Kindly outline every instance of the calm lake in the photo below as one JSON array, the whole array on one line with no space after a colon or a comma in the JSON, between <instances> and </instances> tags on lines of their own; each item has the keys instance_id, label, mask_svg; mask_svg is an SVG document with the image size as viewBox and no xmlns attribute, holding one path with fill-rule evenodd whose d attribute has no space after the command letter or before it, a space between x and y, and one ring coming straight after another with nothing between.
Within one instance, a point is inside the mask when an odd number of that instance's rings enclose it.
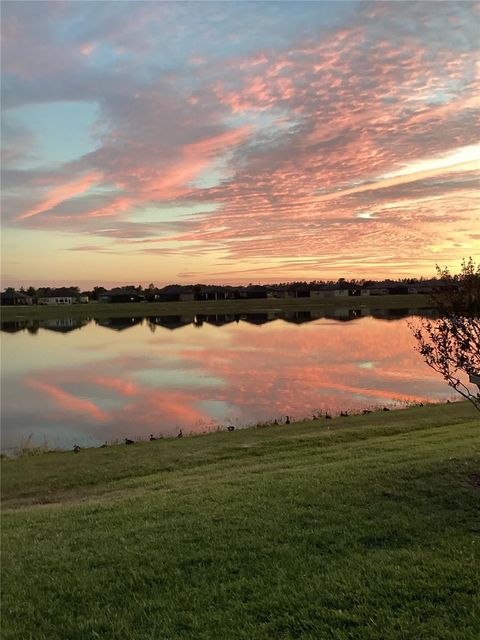
<instances>
[{"instance_id":1,"label":"calm lake","mask_svg":"<svg viewBox=\"0 0 480 640\"><path fill-rule=\"evenodd\" d=\"M424 364L414 348L414 340L407 325L406 311L378 312L377 316L358 317L360 312L338 309L325 318L318 312L265 313L231 316L173 316L79 320L7 321L2 323L2 449L8 452L29 438L37 444L68 448L76 443L85 446L129 438L146 438L150 434L171 436L211 430L228 424L239 427L290 416L296 420L320 412L336 413L412 402L439 401L452 397L452 390Z\"/></svg>"}]
</instances>

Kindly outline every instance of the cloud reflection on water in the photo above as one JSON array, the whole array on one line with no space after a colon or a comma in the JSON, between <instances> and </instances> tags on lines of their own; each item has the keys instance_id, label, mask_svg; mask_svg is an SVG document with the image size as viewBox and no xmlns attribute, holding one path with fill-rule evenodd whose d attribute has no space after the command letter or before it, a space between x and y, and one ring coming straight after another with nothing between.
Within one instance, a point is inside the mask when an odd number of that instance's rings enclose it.
<instances>
[{"instance_id":1,"label":"cloud reflection on water","mask_svg":"<svg viewBox=\"0 0 480 640\"><path fill-rule=\"evenodd\" d=\"M23 368L15 373L11 365L27 334L10 335L4 342L5 388L3 414L4 447L12 446L31 433L63 446L71 446L73 441L93 444L127 437L140 438L150 434L175 435L180 427L187 434L216 428L218 422L245 425L289 415L300 418L318 411L340 412L357 410L373 405L446 399L451 395L447 386L426 367L414 349L414 341L404 319L387 322L368 317L345 323L323 319L298 324L277 319L267 324L256 324L255 320L234 322L220 327L204 322L201 331L193 325L185 325L175 331L160 330L160 325L151 322L133 325L125 332L107 331L105 325L91 323L80 331L71 331L65 341L50 333L37 332L34 349L23 355ZM41 366L43 351L53 347L45 366ZM83 354L76 362L74 351Z\"/></svg>"}]
</instances>

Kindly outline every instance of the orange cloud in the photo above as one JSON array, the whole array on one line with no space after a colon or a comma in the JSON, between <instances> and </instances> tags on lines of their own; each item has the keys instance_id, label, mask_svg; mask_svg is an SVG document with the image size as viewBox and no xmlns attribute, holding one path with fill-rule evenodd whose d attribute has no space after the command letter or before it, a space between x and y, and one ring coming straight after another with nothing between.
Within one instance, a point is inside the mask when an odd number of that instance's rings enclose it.
<instances>
[{"instance_id":1,"label":"orange cloud","mask_svg":"<svg viewBox=\"0 0 480 640\"><path fill-rule=\"evenodd\" d=\"M83 193L89 189L92 184L98 181L101 176L97 173L90 173L77 180L49 190L45 199L40 203L17 217L18 220L27 219L50 210L59 204Z\"/></svg>"},{"instance_id":2,"label":"orange cloud","mask_svg":"<svg viewBox=\"0 0 480 640\"><path fill-rule=\"evenodd\" d=\"M87 416L99 422L106 422L108 419L108 414L102 410L94 403L88 400L76 396L65 391L57 386L32 380L26 382L32 387L52 398L59 406L71 412Z\"/></svg>"}]
</instances>

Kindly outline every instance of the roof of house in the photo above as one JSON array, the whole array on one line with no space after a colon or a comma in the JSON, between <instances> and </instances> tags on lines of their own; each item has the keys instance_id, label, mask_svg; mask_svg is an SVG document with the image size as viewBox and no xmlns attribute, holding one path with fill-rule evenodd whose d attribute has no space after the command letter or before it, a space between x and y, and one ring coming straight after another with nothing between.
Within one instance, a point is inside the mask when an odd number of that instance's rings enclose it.
<instances>
[{"instance_id":1,"label":"roof of house","mask_svg":"<svg viewBox=\"0 0 480 640\"><path fill-rule=\"evenodd\" d=\"M31 299L31 296L23 292L14 290L12 291L7 291L0 294L2 300L3 299L11 299L16 298L27 299Z\"/></svg>"},{"instance_id":2,"label":"roof of house","mask_svg":"<svg viewBox=\"0 0 480 640\"><path fill-rule=\"evenodd\" d=\"M71 297L78 297L78 292L72 288L60 287L62 288L50 289L48 290L40 297L45 298Z\"/></svg>"},{"instance_id":3,"label":"roof of house","mask_svg":"<svg viewBox=\"0 0 480 640\"><path fill-rule=\"evenodd\" d=\"M142 297L144 293L139 293L135 288L131 287L116 287L110 290L100 293L100 296L126 296L124 295L133 296L138 296Z\"/></svg>"},{"instance_id":4,"label":"roof of house","mask_svg":"<svg viewBox=\"0 0 480 640\"><path fill-rule=\"evenodd\" d=\"M160 289L158 289L158 293L168 294L193 293L193 286L185 285L171 284L164 287Z\"/></svg>"}]
</instances>

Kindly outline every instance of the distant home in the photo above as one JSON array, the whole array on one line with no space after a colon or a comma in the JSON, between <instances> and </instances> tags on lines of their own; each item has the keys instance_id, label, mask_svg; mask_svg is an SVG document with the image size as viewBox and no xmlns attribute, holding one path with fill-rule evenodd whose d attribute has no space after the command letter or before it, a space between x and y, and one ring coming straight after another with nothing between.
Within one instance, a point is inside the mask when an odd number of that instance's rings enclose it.
<instances>
[{"instance_id":1,"label":"distant home","mask_svg":"<svg viewBox=\"0 0 480 640\"><path fill-rule=\"evenodd\" d=\"M45 291L45 292L42 296L38 298L38 305L69 305L78 303L80 296L76 290L68 288L59 288Z\"/></svg>"},{"instance_id":2,"label":"distant home","mask_svg":"<svg viewBox=\"0 0 480 640\"><path fill-rule=\"evenodd\" d=\"M20 291L16 291L12 289L8 289L8 290L0 294L0 301L2 305L31 305L33 301L32 297Z\"/></svg>"},{"instance_id":3,"label":"distant home","mask_svg":"<svg viewBox=\"0 0 480 640\"><path fill-rule=\"evenodd\" d=\"M194 288L191 286L185 286L173 284L174 285L168 285L156 291L154 298L154 301L165 302L192 301L195 299Z\"/></svg>"},{"instance_id":4,"label":"distant home","mask_svg":"<svg viewBox=\"0 0 480 640\"><path fill-rule=\"evenodd\" d=\"M169 285L157 291L152 300L163 302L196 301L210 301L227 300L250 299L267 298L267 288L259 285L250 285L245 287L241 287L210 285L202 285L198 284L193 286Z\"/></svg>"},{"instance_id":5,"label":"distant home","mask_svg":"<svg viewBox=\"0 0 480 640\"><path fill-rule=\"evenodd\" d=\"M132 287L119 287L100 293L97 301L105 303L125 303L140 302L145 300L145 296Z\"/></svg>"},{"instance_id":6,"label":"distant home","mask_svg":"<svg viewBox=\"0 0 480 640\"><path fill-rule=\"evenodd\" d=\"M266 299L267 297L268 291L266 287L259 285L249 285L245 287L240 287L236 288L235 293L235 299Z\"/></svg>"},{"instance_id":7,"label":"distant home","mask_svg":"<svg viewBox=\"0 0 480 640\"><path fill-rule=\"evenodd\" d=\"M237 296L237 288L228 286L206 285L196 285L195 290L195 300L201 300L203 301L235 299Z\"/></svg>"},{"instance_id":8,"label":"distant home","mask_svg":"<svg viewBox=\"0 0 480 640\"><path fill-rule=\"evenodd\" d=\"M384 295L404 295L409 293L407 285L400 283L392 281L385 281L383 282L378 282L367 285L364 286L364 291L363 295L377 296Z\"/></svg>"},{"instance_id":9,"label":"distant home","mask_svg":"<svg viewBox=\"0 0 480 640\"><path fill-rule=\"evenodd\" d=\"M458 284L437 279L430 279L428 280L423 280L409 284L407 285L408 293L415 294L430 294L447 289L458 289Z\"/></svg>"}]
</instances>

